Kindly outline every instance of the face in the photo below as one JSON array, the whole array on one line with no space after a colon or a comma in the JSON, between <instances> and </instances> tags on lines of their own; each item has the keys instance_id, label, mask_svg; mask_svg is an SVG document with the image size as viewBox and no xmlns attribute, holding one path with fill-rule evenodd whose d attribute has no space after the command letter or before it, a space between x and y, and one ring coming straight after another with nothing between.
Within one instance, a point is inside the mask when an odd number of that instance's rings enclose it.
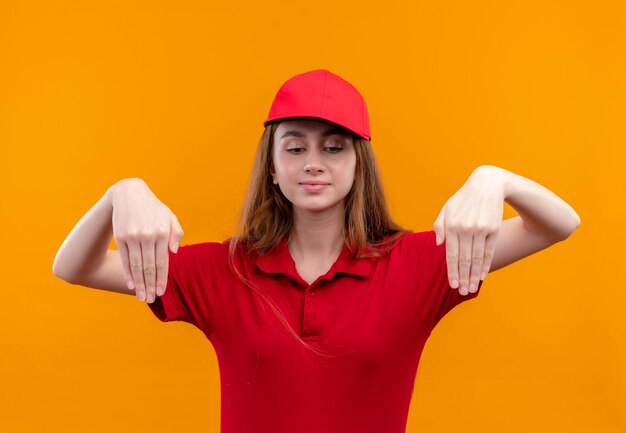
<instances>
[{"instance_id":1,"label":"face","mask_svg":"<svg viewBox=\"0 0 626 433\"><path fill-rule=\"evenodd\" d=\"M278 185L285 196L294 206L294 210L323 211L338 206L343 206L343 200L351 189L354 179L356 156L351 136L347 130L329 122L314 120L298 120L282 121L275 131L273 139L272 163L270 170L274 184Z\"/></svg>"}]
</instances>

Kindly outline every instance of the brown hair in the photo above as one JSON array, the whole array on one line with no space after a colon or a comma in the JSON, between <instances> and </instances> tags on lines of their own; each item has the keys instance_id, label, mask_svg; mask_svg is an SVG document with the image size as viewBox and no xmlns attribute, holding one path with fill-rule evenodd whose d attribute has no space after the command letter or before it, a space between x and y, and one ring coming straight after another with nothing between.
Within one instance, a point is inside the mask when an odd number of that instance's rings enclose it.
<instances>
[{"instance_id":1,"label":"brown hair","mask_svg":"<svg viewBox=\"0 0 626 433\"><path fill-rule=\"evenodd\" d=\"M289 324L274 303L240 273L234 265L234 255L238 244L242 244L248 251L254 251L260 254L268 253L290 234L293 223L292 204L273 183L270 173L274 134L280 122L273 122L266 127L261 137L257 151L246 196L239 221L238 234L231 239L229 247L229 265L234 274L249 287L256 291L267 303L287 329L302 345L323 356L324 352L311 346L302 340ZM345 243L352 259L379 256L392 248L407 231L394 222L388 209L379 172L370 141L346 130L352 139L356 155L356 161L354 181L351 189L345 198Z\"/></svg>"}]
</instances>

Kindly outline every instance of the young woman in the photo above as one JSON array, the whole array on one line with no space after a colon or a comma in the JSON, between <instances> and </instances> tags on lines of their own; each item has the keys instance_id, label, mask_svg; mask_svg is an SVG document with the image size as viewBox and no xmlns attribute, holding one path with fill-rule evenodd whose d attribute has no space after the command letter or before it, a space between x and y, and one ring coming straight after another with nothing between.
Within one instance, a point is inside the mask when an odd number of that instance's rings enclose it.
<instances>
[{"instance_id":1,"label":"young woman","mask_svg":"<svg viewBox=\"0 0 626 433\"><path fill-rule=\"evenodd\" d=\"M294 76L281 86L271 107L259 145L237 235L223 242L207 242L177 247L184 233L173 213L157 199L141 179L125 179L113 185L76 226L60 248L53 267L54 273L70 283L130 294L148 302L149 307L161 321L187 321L202 330L215 349L220 368L222 399L221 429L223 433L280 432L404 432L418 362L426 340L439 320L460 302L476 297L487 274L565 239L580 225L580 218L568 204L539 184L495 166L478 166L459 191L445 203L431 231L414 233L397 226L389 215L372 149L368 114L364 99L351 84L327 70L317 70ZM502 221L504 200L518 211L520 216ZM120 250L107 249L113 234Z\"/></svg>"}]
</instances>

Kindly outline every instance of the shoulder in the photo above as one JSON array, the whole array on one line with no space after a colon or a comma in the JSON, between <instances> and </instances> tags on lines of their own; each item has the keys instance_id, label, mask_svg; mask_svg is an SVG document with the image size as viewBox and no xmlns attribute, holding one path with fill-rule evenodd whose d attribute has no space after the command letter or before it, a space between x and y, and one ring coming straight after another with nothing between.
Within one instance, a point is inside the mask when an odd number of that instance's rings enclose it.
<instances>
[{"instance_id":1,"label":"shoulder","mask_svg":"<svg viewBox=\"0 0 626 433\"><path fill-rule=\"evenodd\" d=\"M191 244L181 245L179 249L176 254L182 253L185 254L205 254L224 250L228 250L228 240L222 242L215 242L211 241L201 242Z\"/></svg>"},{"instance_id":2,"label":"shoulder","mask_svg":"<svg viewBox=\"0 0 626 433\"><path fill-rule=\"evenodd\" d=\"M203 278L215 278L219 280L225 275L230 274L231 265L233 258L236 263L241 263L244 256L236 251L232 258L228 250L231 244L230 239L220 242L210 241L194 243L181 246L176 253L169 252L169 268L173 274L182 276L191 275L201 276Z\"/></svg>"},{"instance_id":3,"label":"shoulder","mask_svg":"<svg viewBox=\"0 0 626 433\"><path fill-rule=\"evenodd\" d=\"M391 262L399 266L428 267L433 265L445 258L445 245L436 245L436 234L433 229L429 231L422 231L418 232L408 231L398 238L394 244L390 245L389 254Z\"/></svg>"},{"instance_id":4,"label":"shoulder","mask_svg":"<svg viewBox=\"0 0 626 433\"><path fill-rule=\"evenodd\" d=\"M411 231L409 230L402 234L396 241L391 243L390 250L400 254L405 253L412 252L417 250L422 251L436 248L436 235L434 230L417 232Z\"/></svg>"},{"instance_id":5,"label":"shoulder","mask_svg":"<svg viewBox=\"0 0 626 433\"><path fill-rule=\"evenodd\" d=\"M169 253L171 259L176 260L183 261L187 263L200 263L209 260L213 261L227 258L229 246L229 240L221 242L208 241L184 245L180 246L176 253Z\"/></svg>"}]
</instances>

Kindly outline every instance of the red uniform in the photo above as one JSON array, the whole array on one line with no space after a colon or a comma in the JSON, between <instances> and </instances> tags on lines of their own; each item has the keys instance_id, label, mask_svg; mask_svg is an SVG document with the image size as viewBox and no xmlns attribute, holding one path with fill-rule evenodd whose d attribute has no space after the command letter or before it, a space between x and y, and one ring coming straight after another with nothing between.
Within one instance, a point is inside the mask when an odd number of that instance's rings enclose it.
<instances>
[{"instance_id":1,"label":"red uniform","mask_svg":"<svg viewBox=\"0 0 626 433\"><path fill-rule=\"evenodd\" d=\"M459 303L476 297L480 291L463 296L448 284L445 245L436 246L434 231L407 234L385 256L350 261L346 247L328 272L309 285L298 275L285 240L271 253L260 256L238 250L235 259L236 268L275 303L298 334L307 342L330 353L334 357L324 357L307 350L291 336L263 299L233 275L228 264L228 239L222 243L208 242L179 247L177 255L170 252L168 280L165 294L148 306L161 321L186 321L202 330L215 349L221 376L221 432L229 433L404 433L419 359L428 336L441 318Z\"/></svg>"}]
</instances>

